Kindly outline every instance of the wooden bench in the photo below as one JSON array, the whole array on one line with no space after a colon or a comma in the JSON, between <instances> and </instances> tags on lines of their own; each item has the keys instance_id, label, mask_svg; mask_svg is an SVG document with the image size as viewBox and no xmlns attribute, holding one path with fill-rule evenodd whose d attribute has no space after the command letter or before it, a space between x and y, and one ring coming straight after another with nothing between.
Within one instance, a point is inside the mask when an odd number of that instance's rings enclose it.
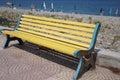
<instances>
[{"instance_id":1,"label":"wooden bench","mask_svg":"<svg viewBox=\"0 0 120 80\"><path fill-rule=\"evenodd\" d=\"M10 41L14 40L18 40L20 44L23 44L23 41L21 40L25 40L32 43L46 47L62 53L72 56L75 58L79 58L79 63L73 78L75 80L77 80L79 76L80 77L83 71L83 67L84 67L87 65L91 64L93 69L95 66L95 62L93 57L95 44L96 40L96 39L98 32L100 26L99 23L95 24L91 24L78 22L65 20L56 19L43 17L30 15L25 14L21 14L19 17L19 19L17 25L14 30L2 30L0 31L4 34L6 34L6 39L4 45L3 43L3 48L6 48L8 45Z\"/></svg>"}]
</instances>

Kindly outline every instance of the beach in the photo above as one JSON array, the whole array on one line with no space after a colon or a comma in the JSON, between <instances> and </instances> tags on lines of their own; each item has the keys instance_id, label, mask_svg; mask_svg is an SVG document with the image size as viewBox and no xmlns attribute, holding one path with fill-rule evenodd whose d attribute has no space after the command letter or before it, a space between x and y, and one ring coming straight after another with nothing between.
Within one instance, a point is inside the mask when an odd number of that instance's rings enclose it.
<instances>
[{"instance_id":1,"label":"beach","mask_svg":"<svg viewBox=\"0 0 120 80\"><path fill-rule=\"evenodd\" d=\"M0 7L0 14L1 16L9 21L11 21L11 23L9 27L13 26L11 27L14 27L15 26L17 22L18 14L22 12L23 13L33 15L37 15L47 17L57 18L67 20L75 21L80 22L91 23L95 23L99 22L101 25L97 40L96 45L96 47L109 50L117 52L120 52L120 46L119 48L120 44L120 17L107 16L99 15L89 15L83 14L67 13L59 12L55 12L41 11L43 12L38 11L34 11L22 9L12 9L4 7ZM7 28L7 25L2 24L4 25L1 26L6 26Z\"/></svg>"}]
</instances>

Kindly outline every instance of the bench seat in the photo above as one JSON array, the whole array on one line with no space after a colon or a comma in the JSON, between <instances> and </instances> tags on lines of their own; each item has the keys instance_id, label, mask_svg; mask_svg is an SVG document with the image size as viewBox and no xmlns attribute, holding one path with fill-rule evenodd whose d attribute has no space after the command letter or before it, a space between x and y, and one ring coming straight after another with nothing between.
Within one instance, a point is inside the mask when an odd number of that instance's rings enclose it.
<instances>
[{"instance_id":1,"label":"bench seat","mask_svg":"<svg viewBox=\"0 0 120 80\"><path fill-rule=\"evenodd\" d=\"M52 39L46 37L40 36L39 36L25 32L21 31L16 30L18 31L12 31L4 30L3 32L4 34L8 34L12 36L18 37L22 39L30 42L35 44L44 46L55 50L61 52L65 53L69 55L74 56L74 53L75 51L80 49L81 50L85 50L87 49L77 46L67 43L66 43Z\"/></svg>"}]
</instances>

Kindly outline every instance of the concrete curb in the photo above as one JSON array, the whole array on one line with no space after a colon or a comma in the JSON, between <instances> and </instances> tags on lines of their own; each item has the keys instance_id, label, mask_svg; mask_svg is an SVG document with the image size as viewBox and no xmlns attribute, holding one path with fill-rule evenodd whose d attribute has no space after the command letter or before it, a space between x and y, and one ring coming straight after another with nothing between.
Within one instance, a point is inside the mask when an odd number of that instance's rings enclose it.
<instances>
[{"instance_id":1,"label":"concrete curb","mask_svg":"<svg viewBox=\"0 0 120 80\"><path fill-rule=\"evenodd\" d=\"M115 52L103 49L100 49L100 51L98 51L97 55L96 64L100 66L109 67L117 68L120 69L120 53L119 52Z\"/></svg>"}]
</instances>

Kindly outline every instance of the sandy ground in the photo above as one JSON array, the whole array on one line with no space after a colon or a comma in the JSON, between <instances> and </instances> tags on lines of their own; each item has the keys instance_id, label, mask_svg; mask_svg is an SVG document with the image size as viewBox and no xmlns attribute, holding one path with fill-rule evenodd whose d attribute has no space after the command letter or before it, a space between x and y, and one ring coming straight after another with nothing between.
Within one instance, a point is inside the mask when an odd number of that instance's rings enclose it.
<instances>
[{"instance_id":1,"label":"sandy ground","mask_svg":"<svg viewBox=\"0 0 120 80\"><path fill-rule=\"evenodd\" d=\"M11 46L9 48L3 49L0 45L0 80L72 80L75 70L68 67L66 67L63 65L61 65L56 62L51 61L46 58L41 56L42 54L47 57L51 57L47 55L44 55L47 51L35 49L35 47L30 47L30 45L28 44L22 46L18 45L13 45L11 42ZM113 73L108 69L97 66L96 65L96 69L92 70L92 71L90 70L84 73L82 77L78 80L120 80L120 75L118 74ZM1 46L4 40L4 35L0 35L0 44ZM60 59L60 63L61 62L63 61L66 66L70 64L70 61L69 64L65 62L64 61L65 60ZM40 55L35 55L38 54Z\"/></svg>"}]
</instances>

